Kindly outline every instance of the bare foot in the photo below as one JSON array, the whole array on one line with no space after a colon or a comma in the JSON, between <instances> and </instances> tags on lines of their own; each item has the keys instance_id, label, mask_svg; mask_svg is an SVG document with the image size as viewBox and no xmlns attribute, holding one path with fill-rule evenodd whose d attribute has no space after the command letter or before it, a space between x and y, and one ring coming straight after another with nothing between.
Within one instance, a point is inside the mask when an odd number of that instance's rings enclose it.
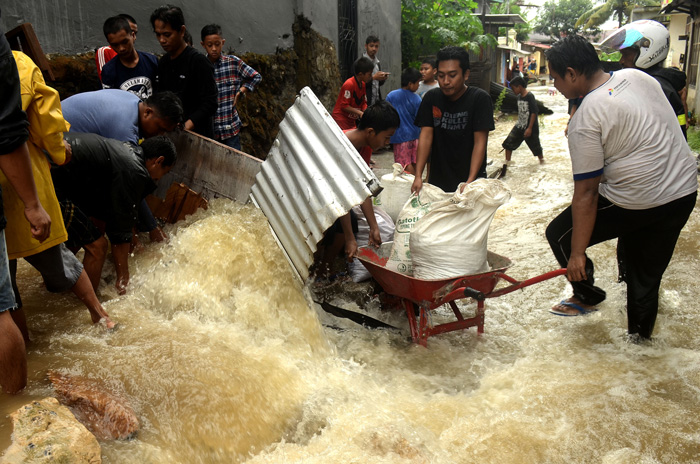
<instances>
[{"instance_id":1,"label":"bare foot","mask_svg":"<svg viewBox=\"0 0 700 464\"><path fill-rule=\"evenodd\" d=\"M149 233L149 237L152 243L153 242L167 242L168 238L167 234L163 231L161 227L157 227L157 228L150 231Z\"/></svg>"},{"instance_id":2,"label":"bare foot","mask_svg":"<svg viewBox=\"0 0 700 464\"><path fill-rule=\"evenodd\" d=\"M576 297L573 297L563 300L551 308L550 313L563 316L581 316L598 310L594 306L583 304Z\"/></svg>"},{"instance_id":3,"label":"bare foot","mask_svg":"<svg viewBox=\"0 0 700 464\"><path fill-rule=\"evenodd\" d=\"M104 325L105 328L110 331L116 329L119 325L113 321L108 317L107 318L103 318L98 321L98 323Z\"/></svg>"},{"instance_id":4,"label":"bare foot","mask_svg":"<svg viewBox=\"0 0 700 464\"><path fill-rule=\"evenodd\" d=\"M539 164L543 165L544 163L545 165L545 161L543 157L539 157Z\"/></svg>"},{"instance_id":5,"label":"bare foot","mask_svg":"<svg viewBox=\"0 0 700 464\"><path fill-rule=\"evenodd\" d=\"M100 305L99 309L94 310L90 309L90 313L93 324L100 324L104 325L106 329L110 330L115 328L116 323L112 321L110 317Z\"/></svg>"}]
</instances>

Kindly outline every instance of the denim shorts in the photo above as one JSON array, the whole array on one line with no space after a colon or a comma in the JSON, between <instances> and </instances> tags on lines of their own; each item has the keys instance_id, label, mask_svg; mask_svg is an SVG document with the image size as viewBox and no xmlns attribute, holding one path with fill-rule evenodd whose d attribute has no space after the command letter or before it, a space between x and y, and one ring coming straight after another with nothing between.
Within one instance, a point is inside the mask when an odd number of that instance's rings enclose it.
<instances>
[{"instance_id":1,"label":"denim shorts","mask_svg":"<svg viewBox=\"0 0 700 464\"><path fill-rule=\"evenodd\" d=\"M15 309L16 305L11 283L6 246L5 239L5 233L3 229L0 232L0 312Z\"/></svg>"}]
</instances>

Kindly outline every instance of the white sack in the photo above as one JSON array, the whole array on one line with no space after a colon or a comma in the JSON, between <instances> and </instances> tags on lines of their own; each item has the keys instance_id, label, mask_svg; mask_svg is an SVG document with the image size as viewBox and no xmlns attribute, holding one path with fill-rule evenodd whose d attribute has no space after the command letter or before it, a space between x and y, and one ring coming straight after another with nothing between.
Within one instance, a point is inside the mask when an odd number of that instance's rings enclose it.
<instances>
[{"instance_id":1,"label":"white sack","mask_svg":"<svg viewBox=\"0 0 700 464\"><path fill-rule=\"evenodd\" d=\"M406 202L411 195L411 187L414 181L414 175L405 172L401 164L393 163L393 172L382 176L380 182L383 189L378 196L373 199L374 205L379 206L389 215L394 222L397 220L398 216Z\"/></svg>"},{"instance_id":2,"label":"white sack","mask_svg":"<svg viewBox=\"0 0 700 464\"><path fill-rule=\"evenodd\" d=\"M390 216L379 207L374 207L374 212L379 230L382 243L392 241L395 229L394 223ZM369 225L360 207L356 206L352 208L358 219L358 231L355 237L359 248L369 244ZM371 275L364 265L355 257L352 262L348 263L348 270L353 282L361 282L369 279Z\"/></svg>"},{"instance_id":3,"label":"white sack","mask_svg":"<svg viewBox=\"0 0 700 464\"><path fill-rule=\"evenodd\" d=\"M442 279L480 273L488 270L487 253L487 244L488 230L497 209L509 199L511 195L504 183L495 179L478 179L465 187L464 192L460 193L458 188L451 200L434 206L428 213L424 215L410 233L410 251L413 262L414 277L421 279Z\"/></svg>"},{"instance_id":4,"label":"white sack","mask_svg":"<svg viewBox=\"0 0 700 464\"><path fill-rule=\"evenodd\" d=\"M449 202L453 194L444 192L440 188L424 182L422 188L418 196L412 195L405 204L398 216L390 256L386 265L388 269L408 275L413 275L413 263L409 243L411 232L416 226L421 218L427 214L434 207L445 202Z\"/></svg>"}]
</instances>

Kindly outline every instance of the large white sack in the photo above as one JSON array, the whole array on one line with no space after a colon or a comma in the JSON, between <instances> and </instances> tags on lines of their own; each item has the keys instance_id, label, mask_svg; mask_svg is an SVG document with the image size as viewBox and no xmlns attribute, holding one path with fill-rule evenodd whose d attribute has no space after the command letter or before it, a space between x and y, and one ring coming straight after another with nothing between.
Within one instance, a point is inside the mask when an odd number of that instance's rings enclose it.
<instances>
[{"instance_id":1,"label":"large white sack","mask_svg":"<svg viewBox=\"0 0 700 464\"><path fill-rule=\"evenodd\" d=\"M496 179L478 179L465 187L462 193L457 189L451 200L434 206L418 223L410 233L410 250L413 262L414 277L421 279L442 279L480 273L488 270L487 253L487 244L488 230L497 209L509 199L511 195L504 183Z\"/></svg>"},{"instance_id":2,"label":"large white sack","mask_svg":"<svg viewBox=\"0 0 700 464\"><path fill-rule=\"evenodd\" d=\"M374 211L375 216L379 230L382 243L392 241L395 229L394 223L390 216L380 208L375 206ZM358 219L358 231L355 237L358 246L364 246L369 244L369 225L360 207L356 206L352 208ZM371 275L364 265L355 257L352 262L348 263L348 270L353 282L361 282L369 279Z\"/></svg>"},{"instance_id":3,"label":"large white sack","mask_svg":"<svg viewBox=\"0 0 700 464\"><path fill-rule=\"evenodd\" d=\"M414 181L414 176L404 171L403 166L399 163L393 163L393 172L382 176L380 182L383 189L381 193L373 199L374 205L379 206L389 215L394 222L397 220L398 216L406 202L411 195L411 187Z\"/></svg>"},{"instance_id":4,"label":"large white sack","mask_svg":"<svg viewBox=\"0 0 700 464\"><path fill-rule=\"evenodd\" d=\"M408 275L413 275L413 262L409 245L411 232L416 226L421 218L427 214L436 206L449 201L453 194L445 192L438 187L424 182L422 188L418 196L414 195L410 196L398 216L390 256L386 265L388 269Z\"/></svg>"}]
</instances>

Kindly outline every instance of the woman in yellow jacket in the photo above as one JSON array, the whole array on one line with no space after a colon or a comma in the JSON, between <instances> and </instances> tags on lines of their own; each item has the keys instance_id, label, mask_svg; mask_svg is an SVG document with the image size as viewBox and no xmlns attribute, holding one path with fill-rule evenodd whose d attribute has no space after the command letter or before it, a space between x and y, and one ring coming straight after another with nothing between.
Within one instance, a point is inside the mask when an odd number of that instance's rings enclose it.
<instances>
[{"instance_id":1,"label":"woman in yellow jacket","mask_svg":"<svg viewBox=\"0 0 700 464\"><path fill-rule=\"evenodd\" d=\"M24 205L4 175L0 175L7 226L5 231L12 282L18 309L12 312L13 319L23 333L24 338L28 341L28 332L16 282L17 258L24 258L41 273L47 288L50 292L62 292L70 289L88 307L93 323L103 322L109 329L115 326L96 297L93 287L79 260L62 244L68 239L59 204L54 191L47 154L55 164L62 165L69 161L70 153L66 151L62 134L69 129L68 123L63 119L58 92L46 84L40 70L29 57L21 52L13 51L20 78L22 105L30 124L28 146L35 183L40 201L52 220L51 234L43 243L36 240L27 232L31 229L24 215Z\"/></svg>"}]
</instances>

